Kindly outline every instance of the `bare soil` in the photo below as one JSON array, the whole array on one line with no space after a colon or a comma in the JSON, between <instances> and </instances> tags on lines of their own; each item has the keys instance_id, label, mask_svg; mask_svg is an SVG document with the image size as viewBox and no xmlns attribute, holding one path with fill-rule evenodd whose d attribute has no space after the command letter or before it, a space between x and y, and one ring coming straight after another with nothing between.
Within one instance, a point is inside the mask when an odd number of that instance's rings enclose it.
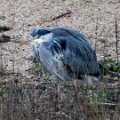
<instances>
[{"instance_id":1,"label":"bare soil","mask_svg":"<svg viewBox=\"0 0 120 120\"><path fill-rule=\"evenodd\" d=\"M1 104L1 114L0 118L6 120L14 120L18 119L29 120L54 120L52 119L62 120L66 119L67 120L95 120L99 118L107 120L120 120L120 96L119 98L120 90L120 80L115 81L113 76L108 75L104 80L105 80L100 87L100 89L102 85L102 90L106 92L110 91L112 88L111 97L102 103L104 103L105 114L101 113L104 111L100 102L98 106L88 105L90 97L88 97L86 91L83 89L80 81L77 81L78 83L76 88L71 84L67 86L61 86L62 91L58 92L57 85L53 78L50 77L51 81L47 82L38 82L42 79L49 77L49 74L42 70L36 73L35 69L40 65L33 63L33 54L31 46L27 45L20 48L18 48L19 43L30 39L30 33L35 29L41 27L47 29L58 27L64 27L74 29L84 34L88 37L88 42L95 48L98 60L101 60L105 54L109 55L112 59L117 60L117 56L120 61L120 42L117 43L118 54L116 54L116 38L115 19L117 22L117 38L120 39L120 0L55 0L4 0L0 2L0 26L6 26L12 29L8 31L1 31L0 34L4 34L11 37L11 41L6 43L0 43L0 74L2 74L0 78L1 83L1 90L2 88L6 91L3 96L1 96L2 101ZM63 15L68 9L72 13L64 16ZM62 15L60 18L54 20L52 19L56 17ZM118 92L114 94L113 90ZM117 103L119 107L115 107ZM12 91L10 88L12 85ZM89 99L87 102L86 98ZM114 105L108 104L110 103Z\"/></svg>"}]
</instances>

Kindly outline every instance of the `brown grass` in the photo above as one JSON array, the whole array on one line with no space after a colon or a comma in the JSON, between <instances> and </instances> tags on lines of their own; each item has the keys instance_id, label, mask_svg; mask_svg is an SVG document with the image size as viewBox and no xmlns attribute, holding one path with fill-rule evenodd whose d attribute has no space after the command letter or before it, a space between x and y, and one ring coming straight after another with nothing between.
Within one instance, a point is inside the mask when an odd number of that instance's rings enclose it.
<instances>
[{"instance_id":1,"label":"brown grass","mask_svg":"<svg viewBox=\"0 0 120 120\"><path fill-rule=\"evenodd\" d=\"M36 28L41 27L48 29L55 27L65 27L74 29L79 31L85 34L89 38L89 42L95 49L99 60L104 59L100 57L104 55L109 55L112 59L120 61L120 44L119 40L120 36L120 0L70 0L40 0L5 0L0 2L0 6L1 10L0 15L0 27L5 25L13 29L9 31L5 31L4 34L11 36L11 42L7 43L0 43L0 119L3 120L65 120L120 120L120 80L113 76L109 75L104 78L100 85L94 88L89 88L89 86L83 86L80 80L77 81L77 86L75 86L71 83L61 85L61 90L62 91L58 92L58 88L56 82L42 69L36 69L36 65L32 62L32 57L33 55L31 47L27 45L22 48L18 49L17 47L19 42L24 41L29 39L31 31ZM52 20L54 17L63 14L68 10L72 11L72 14L65 16L55 20Z\"/></svg>"}]
</instances>

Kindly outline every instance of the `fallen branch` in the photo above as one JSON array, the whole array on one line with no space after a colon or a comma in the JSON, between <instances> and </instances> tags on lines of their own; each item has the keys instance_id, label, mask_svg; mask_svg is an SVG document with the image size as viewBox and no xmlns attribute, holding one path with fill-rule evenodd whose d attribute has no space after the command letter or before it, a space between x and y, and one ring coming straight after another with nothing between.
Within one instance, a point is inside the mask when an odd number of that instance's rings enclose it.
<instances>
[{"instance_id":1,"label":"fallen branch","mask_svg":"<svg viewBox=\"0 0 120 120\"><path fill-rule=\"evenodd\" d=\"M115 106L120 106L120 104L108 103L106 103L98 102L98 105L102 105Z\"/></svg>"},{"instance_id":2,"label":"fallen branch","mask_svg":"<svg viewBox=\"0 0 120 120\"><path fill-rule=\"evenodd\" d=\"M113 72L107 69L107 72L112 75L118 76L120 79L120 74Z\"/></svg>"},{"instance_id":3,"label":"fallen branch","mask_svg":"<svg viewBox=\"0 0 120 120\"><path fill-rule=\"evenodd\" d=\"M51 19L54 20L58 19L62 17L63 17L72 13L70 10L67 10L67 12L61 14Z\"/></svg>"},{"instance_id":4,"label":"fallen branch","mask_svg":"<svg viewBox=\"0 0 120 120\"><path fill-rule=\"evenodd\" d=\"M54 17L53 18L49 20L45 20L44 22L40 23L41 24L48 22L50 22L60 18L70 14L73 13L69 10L66 11L66 12Z\"/></svg>"},{"instance_id":5,"label":"fallen branch","mask_svg":"<svg viewBox=\"0 0 120 120\"><path fill-rule=\"evenodd\" d=\"M116 76L120 78L120 74L118 73L114 73L116 72L111 71L108 69L104 67L103 66L101 63L99 63L103 68L105 72L105 74L110 74Z\"/></svg>"}]
</instances>

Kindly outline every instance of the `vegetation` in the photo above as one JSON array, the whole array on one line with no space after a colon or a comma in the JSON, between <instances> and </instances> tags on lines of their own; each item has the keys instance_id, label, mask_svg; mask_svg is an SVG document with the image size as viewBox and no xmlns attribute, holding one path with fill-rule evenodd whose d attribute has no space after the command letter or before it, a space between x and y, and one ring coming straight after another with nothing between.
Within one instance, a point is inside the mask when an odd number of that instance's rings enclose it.
<instances>
[{"instance_id":1,"label":"vegetation","mask_svg":"<svg viewBox=\"0 0 120 120\"><path fill-rule=\"evenodd\" d=\"M2 43L0 40L0 119L3 120L67 120L120 120L120 53L119 49L120 43L120 23L119 21L120 17L118 13L120 13L120 9L118 6L120 5L120 1L114 0L115 1L107 0L100 0L96 1L92 0L71 0L61 0L57 1L53 0L48 1L46 0L41 1L35 0L22 1L18 0L6 0L5 2L1 1L0 4L1 10L5 10L5 16L0 15L0 24L2 25L7 23L11 26L9 30L4 32L5 36L10 36L12 42L4 43L3 30L0 30L1 34L0 39L2 38ZM97 54L98 58L103 66L108 70L108 74L104 76L101 79L100 83L94 84L91 86L84 84L83 80L72 81L65 83L57 84L54 78L53 78L37 63L33 63L31 56L33 55L30 47L28 46L18 49L17 48L18 43L24 40L28 40L28 35L34 28L38 27L38 23L40 27L44 27L48 28L55 27L67 27L79 30L85 34L90 38L89 41L95 49ZM70 14L64 14L69 7L71 11ZM60 13L57 11L61 11ZM54 19L54 21L50 21ZM58 17L51 17L56 16Z\"/></svg>"}]
</instances>

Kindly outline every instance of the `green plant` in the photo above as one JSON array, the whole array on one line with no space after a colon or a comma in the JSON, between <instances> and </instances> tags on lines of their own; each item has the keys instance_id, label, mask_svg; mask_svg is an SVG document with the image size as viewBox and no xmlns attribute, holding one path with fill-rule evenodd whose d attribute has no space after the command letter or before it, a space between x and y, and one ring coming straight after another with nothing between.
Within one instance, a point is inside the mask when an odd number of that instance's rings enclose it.
<instances>
[{"instance_id":1,"label":"green plant","mask_svg":"<svg viewBox=\"0 0 120 120\"><path fill-rule=\"evenodd\" d=\"M0 88L0 96L3 96L5 93L5 89L4 88Z\"/></svg>"},{"instance_id":2,"label":"green plant","mask_svg":"<svg viewBox=\"0 0 120 120\"><path fill-rule=\"evenodd\" d=\"M105 41L105 39L103 38L98 38L98 41L102 43L106 42Z\"/></svg>"},{"instance_id":3,"label":"green plant","mask_svg":"<svg viewBox=\"0 0 120 120\"><path fill-rule=\"evenodd\" d=\"M49 77L46 77L42 79L38 82L42 83L45 83L49 81L50 80Z\"/></svg>"},{"instance_id":4,"label":"green plant","mask_svg":"<svg viewBox=\"0 0 120 120\"><path fill-rule=\"evenodd\" d=\"M97 104L99 102L107 102L110 97L110 93L108 92L97 90L88 90L88 94L90 99L88 100L90 100L90 104Z\"/></svg>"},{"instance_id":5,"label":"green plant","mask_svg":"<svg viewBox=\"0 0 120 120\"><path fill-rule=\"evenodd\" d=\"M17 39L13 42L18 43L22 42L18 39Z\"/></svg>"},{"instance_id":6,"label":"green plant","mask_svg":"<svg viewBox=\"0 0 120 120\"><path fill-rule=\"evenodd\" d=\"M105 58L106 59L102 60L102 65L109 70L114 72L118 72L119 74L120 70L120 62L117 61L109 57L105 57Z\"/></svg>"},{"instance_id":7,"label":"green plant","mask_svg":"<svg viewBox=\"0 0 120 120\"><path fill-rule=\"evenodd\" d=\"M39 67L34 69L31 69L27 71L30 73L38 73L43 71L44 70L42 66Z\"/></svg>"},{"instance_id":8,"label":"green plant","mask_svg":"<svg viewBox=\"0 0 120 120\"><path fill-rule=\"evenodd\" d=\"M69 84L66 82L62 82L61 81L60 86L67 87Z\"/></svg>"},{"instance_id":9,"label":"green plant","mask_svg":"<svg viewBox=\"0 0 120 120\"><path fill-rule=\"evenodd\" d=\"M32 88L26 87L24 89L27 94L31 94L32 92Z\"/></svg>"},{"instance_id":10,"label":"green plant","mask_svg":"<svg viewBox=\"0 0 120 120\"><path fill-rule=\"evenodd\" d=\"M0 16L0 19L4 19L6 17L4 16Z\"/></svg>"}]
</instances>

